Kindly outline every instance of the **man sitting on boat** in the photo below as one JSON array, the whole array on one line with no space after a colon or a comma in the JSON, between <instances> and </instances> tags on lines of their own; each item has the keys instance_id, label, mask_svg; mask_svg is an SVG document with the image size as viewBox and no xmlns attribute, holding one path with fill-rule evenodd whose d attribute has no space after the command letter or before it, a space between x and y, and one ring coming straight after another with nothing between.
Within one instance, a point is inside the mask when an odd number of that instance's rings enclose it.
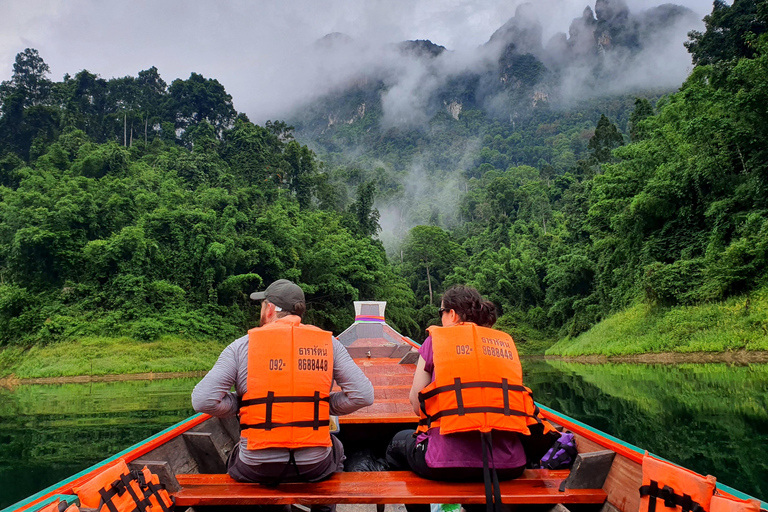
<instances>
[{"instance_id":1,"label":"man sitting on boat","mask_svg":"<svg viewBox=\"0 0 768 512\"><path fill-rule=\"evenodd\" d=\"M240 443L234 447L228 461L228 473L234 480L275 485L281 482L319 481L343 469L344 452L341 442L330 433L329 416L348 414L373 403L374 393L372 384L352 359L343 345L330 332L300 323L306 310L304 293L298 285L282 279L273 283L264 291L251 294L252 300L261 300L261 324L225 348L213 368L197 385L191 394L194 410L219 417L240 415L241 433ZM340 385L341 392L330 393L334 379ZM318 505L313 510L333 510L336 506ZM234 384L236 392L230 391Z\"/></svg>"}]
</instances>

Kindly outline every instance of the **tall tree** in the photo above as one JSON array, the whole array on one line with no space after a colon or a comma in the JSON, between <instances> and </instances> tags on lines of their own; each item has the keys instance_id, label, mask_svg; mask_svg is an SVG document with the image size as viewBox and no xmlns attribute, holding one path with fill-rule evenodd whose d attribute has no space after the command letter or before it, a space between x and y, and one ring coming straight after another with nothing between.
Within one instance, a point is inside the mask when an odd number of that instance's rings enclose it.
<instances>
[{"instance_id":1,"label":"tall tree","mask_svg":"<svg viewBox=\"0 0 768 512\"><path fill-rule=\"evenodd\" d=\"M16 92L24 97L23 106L28 107L42 104L48 97L52 83L47 77L50 72L50 68L40 56L36 49L27 48L16 56L13 68L13 74L11 80L0 85L0 106L4 103L6 97Z\"/></svg>"}]
</instances>

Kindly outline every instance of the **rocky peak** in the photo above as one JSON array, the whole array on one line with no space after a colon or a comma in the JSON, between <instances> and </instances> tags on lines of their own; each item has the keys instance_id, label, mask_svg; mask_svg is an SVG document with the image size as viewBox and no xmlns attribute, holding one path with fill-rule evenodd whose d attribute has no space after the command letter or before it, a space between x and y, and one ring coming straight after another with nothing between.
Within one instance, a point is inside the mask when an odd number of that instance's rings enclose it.
<instances>
[{"instance_id":1,"label":"rocky peak","mask_svg":"<svg viewBox=\"0 0 768 512\"><path fill-rule=\"evenodd\" d=\"M405 55L411 55L420 58L426 57L429 58L434 58L446 51L445 47L434 43L429 40L407 40L398 44L397 47L400 52Z\"/></svg>"},{"instance_id":2,"label":"rocky peak","mask_svg":"<svg viewBox=\"0 0 768 512\"><path fill-rule=\"evenodd\" d=\"M315 41L314 46L323 49L330 49L348 46L352 45L354 42L353 38L346 34L338 32L332 32Z\"/></svg>"},{"instance_id":3,"label":"rocky peak","mask_svg":"<svg viewBox=\"0 0 768 512\"><path fill-rule=\"evenodd\" d=\"M622 24L629 16L629 9L625 1L626 0L596 0L595 9L595 13L598 21L604 21L611 25L618 24Z\"/></svg>"},{"instance_id":4,"label":"rocky peak","mask_svg":"<svg viewBox=\"0 0 768 512\"><path fill-rule=\"evenodd\" d=\"M513 51L518 54L526 54L541 55L543 51L542 40L542 28L533 5L528 3L518 6L513 17L508 20L505 24L493 33L486 45L497 46L504 52Z\"/></svg>"}]
</instances>

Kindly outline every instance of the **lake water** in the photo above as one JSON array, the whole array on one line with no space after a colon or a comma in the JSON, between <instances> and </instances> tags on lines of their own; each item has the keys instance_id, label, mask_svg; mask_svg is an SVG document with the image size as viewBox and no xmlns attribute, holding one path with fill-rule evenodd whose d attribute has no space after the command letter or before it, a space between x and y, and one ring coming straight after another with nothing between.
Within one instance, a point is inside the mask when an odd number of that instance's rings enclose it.
<instances>
[{"instance_id":1,"label":"lake water","mask_svg":"<svg viewBox=\"0 0 768 512\"><path fill-rule=\"evenodd\" d=\"M764 500L768 497L768 365L687 364L677 365L604 364L588 365L561 361L528 359L524 361L526 382L533 390L537 401L610 434L703 474L713 474L723 483ZM53 385L24 385L11 390L0 388L0 510L127 447L193 414L188 397L198 378L182 378L165 380Z\"/></svg>"}]
</instances>

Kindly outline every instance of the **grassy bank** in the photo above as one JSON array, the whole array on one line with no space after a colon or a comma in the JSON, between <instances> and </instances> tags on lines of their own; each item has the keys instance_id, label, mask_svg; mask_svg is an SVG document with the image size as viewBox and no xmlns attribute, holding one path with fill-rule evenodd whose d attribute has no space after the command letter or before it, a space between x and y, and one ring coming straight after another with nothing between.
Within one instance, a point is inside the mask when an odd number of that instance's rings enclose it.
<instances>
[{"instance_id":1,"label":"grassy bank","mask_svg":"<svg viewBox=\"0 0 768 512\"><path fill-rule=\"evenodd\" d=\"M741 350L754 351L768 351L768 286L749 295L730 299L726 301L692 306L682 306L670 308L657 308L642 304L637 305L609 317L578 337L561 340L546 351L548 355L576 356L587 355L613 356L671 352L683 353L702 352L720 352Z\"/></svg>"},{"instance_id":2,"label":"grassy bank","mask_svg":"<svg viewBox=\"0 0 768 512\"><path fill-rule=\"evenodd\" d=\"M9 346L0 352L0 377L6 377L12 374L19 379L31 378L88 375L104 375L155 372L175 372L204 371L210 369L228 342L208 342L194 341L170 336L166 336L152 342L145 342L123 337L119 338L92 337L24 349Z\"/></svg>"}]
</instances>

